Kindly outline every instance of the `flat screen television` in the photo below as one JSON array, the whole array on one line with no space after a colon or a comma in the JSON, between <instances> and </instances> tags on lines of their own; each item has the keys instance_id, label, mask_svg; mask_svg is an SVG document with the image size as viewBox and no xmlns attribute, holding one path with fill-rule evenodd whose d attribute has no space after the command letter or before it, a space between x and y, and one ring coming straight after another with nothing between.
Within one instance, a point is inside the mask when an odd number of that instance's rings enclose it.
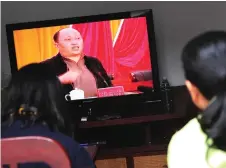
<instances>
[{"instance_id":1,"label":"flat screen television","mask_svg":"<svg viewBox=\"0 0 226 168\"><path fill-rule=\"evenodd\" d=\"M59 54L60 49L56 47L56 43L54 40L55 33L63 29L68 28L76 29L80 33L83 40L83 52L85 56L94 57L96 61L98 59L113 87L119 86L123 88L125 94L120 96L113 96L101 98L96 98L99 96L88 96L81 100L76 100L77 103L91 102L106 101L121 101L120 98L126 101L130 100L132 97L136 97L136 102L142 94L138 89L139 86L145 86L149 88L153 88L154 91L158 91L160 86L159 81L157 57L155 38L153 18L152 10L143 10L127 12L123 12L80 17L57 19L42 21L38 21L23 23L10 24L6 25L8 44L12 75L22 67L28 64L38 62L43 62ZM78 46L76 46L71 48L78 51ZM63 39L66 40L73 40L72 37L68 36L69 39ZM93 72L88 68L93 76ZM97 90L101 88L97 85ZM56 65L61 69L60 65ZM68 67L69 65L65 63Z\"/></svg>"}]
</instances>

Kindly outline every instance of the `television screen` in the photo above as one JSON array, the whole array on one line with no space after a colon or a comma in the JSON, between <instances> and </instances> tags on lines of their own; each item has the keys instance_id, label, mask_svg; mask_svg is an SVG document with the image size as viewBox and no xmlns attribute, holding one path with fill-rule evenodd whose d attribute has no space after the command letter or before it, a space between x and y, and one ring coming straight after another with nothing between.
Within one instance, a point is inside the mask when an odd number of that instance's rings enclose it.
<instances>
[{"instance_id":1,"label":"television screen","mask_svg":"<svg viewBox=\"0 0 226 168\"><path fill-rule=\"evenodd\" d=\"M150 88L157 89L159 85L157 59L155 46L155 42L152 13L151 10L126 12L110 14L63 19L59 19L47 21L23 23L7 25L7 33L10 56L12 73L24 66L31 63L45 63L54 71L59 78L65 89L65 95L70 92L69 99L86 99L100 97L121 95L140 94L138 90L138 86L146 86Z\"/></svg>"}]
</instances>

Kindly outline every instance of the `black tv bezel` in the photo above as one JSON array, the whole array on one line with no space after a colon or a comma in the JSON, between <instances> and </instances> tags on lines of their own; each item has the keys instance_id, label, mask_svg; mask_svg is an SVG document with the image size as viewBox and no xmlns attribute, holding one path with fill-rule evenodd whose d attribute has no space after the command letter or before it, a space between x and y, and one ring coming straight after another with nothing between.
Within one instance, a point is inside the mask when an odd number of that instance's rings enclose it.
<instances>
[{"instance_id":1,"label":"black tv bezel","mask_svg":"<svg viewBox=\"0 0 226 168\"><path fill-rule=\"evenodd\" d=\"M28 22L11 24L7 24L6 27L8 46L9 55L11 68L11 72L12 76L18 70L16 58L16 54L13 33L13 31L18 30L36 28L55 26L64 25L68 25L74 23L74 24L92 22L96 22L100 21L113 20L129 18L142 17L146 17L147 25L148 36L150 52L152 70L153 82L153 91L157 93L160 89L159 73L158 64L158 58L157 56L156 45L154 27L154 23L153 14L151 9L146 9L144 10L139 10L123 12L112 13L96 15L85 16L81 16L68 18L56 19L40 21ZM127 97L135 97L130 95L128 96L118 96L121 97L125 97L121 99L123 99ZM96 100L94 99L89 99L88 102ZM86 101L86 99L85 99L81 101ZM139 96L135 96L136 97L141 97ZM108 99L110 98L105 98ZM82 100L78 101L79 102Z\"/></svg>"}]
</instances>

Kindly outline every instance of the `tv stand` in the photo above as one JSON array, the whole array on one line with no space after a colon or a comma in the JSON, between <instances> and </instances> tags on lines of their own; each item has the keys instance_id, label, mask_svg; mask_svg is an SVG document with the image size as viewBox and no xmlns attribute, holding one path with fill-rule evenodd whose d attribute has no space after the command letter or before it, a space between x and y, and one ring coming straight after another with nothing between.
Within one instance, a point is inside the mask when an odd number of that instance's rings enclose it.
<instances>
[{"instance_id":1,"label":"tv stand","mask_svg":"<svg viewBox=\"0 0 226 168\"><path fill-rule=\"evenodd\" d=\"M120 119L123 117L120 115L114 114L116 115L112 114L110 115L106 115L99 117L97 117L98 122L99 121L112 120L116 119Z\"/></svg>"},{"instance_id":2,"label":"tv stand","mask_svg":"<svg viewBox=\"0 0 226 168\"><path fill-rule=\"evenodd\" d=\"M186 113L190 99L188 92L184 86L173 87L173 100L174 109L172 113L165 113L161 111L162 109L157 106L150 110L149 114L126 117L116 119L99 121L94 120L85 122L80 122L78 131L85 137L77 137L78 142L85 139L87 140L89 139L95 141L106 141L106 145L99 145L98 150L96 154L96 161L97 168L107 167L106 164L111 164L116 165L113 167L119 167L123 164L127 165L127 168L134 168L136 163L137 165L141 158L145 160L141 162L150 162L150 160L162 163L155 163L166 167L166 155L168 144L170 140L172 135L186 123L191 118L196 115L196 108L190 106L190 113L189 117ZM108 138L106 137L111 136Z\"/></svg>"},{"instance_id":3,"label":"tv stand","mask_svg":"<svg viewBox=\"0 0 226 168\"><path fill-rule=\"evenodd\" d=\"M125 125L134 124L147 123L157 121L161 121L175 119L180 119L184 117L183 115L177 114L163 114L159 115L151 115L135 117L122 118L109 120L109 119L104 120L100 121L92 121L82 122L79 124L79 128L88 128L103 127L109 127L119 125Z\"/></svg>"}]
</instances>

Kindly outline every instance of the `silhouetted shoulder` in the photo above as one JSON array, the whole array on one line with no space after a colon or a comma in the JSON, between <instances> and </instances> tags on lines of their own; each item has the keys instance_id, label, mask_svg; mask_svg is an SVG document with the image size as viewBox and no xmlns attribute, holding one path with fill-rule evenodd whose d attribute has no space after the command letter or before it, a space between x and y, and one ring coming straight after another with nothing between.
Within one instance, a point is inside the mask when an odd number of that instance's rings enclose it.
<instances>
[{"instance_id":1,"label":"silhouetted shoulder","mask_svg":"<svg viewBox=\"0 0 226 168\"><path fill-rule=\"evenodd\" d=\"M93 168L95 167L91 158L88 152L77 142L70 137L67 136L61 133L57 132L53 132L51 136L51 137L57 141L61 144L62 144L68 154L72 164L72 168Z\"/></svg>"},{"instance_id":2,"label":"silhouetted shoulder","mask_svg":"<svg viewBox=\"0 0 226 168\"><path fill-rule=\"evenodd\" d=\"M95 167L93 162L89 154L80 144L70 137L63 134L59 132L52 131L46 126L38 124L31 127L25 129L21 129L20 124L21 126L21 121L16 121L15 123L10 126L1 126L2 132L2 137L0 138L18 137L25 136L40 136L50 138L56 141L60 144L62 145L69 157L72 165L72 168L93 168ZM36 164L33 164L32 167L36 167ZM25 168L27 166L23 167L21 168Z\"/></svg>"}]
</instances>

